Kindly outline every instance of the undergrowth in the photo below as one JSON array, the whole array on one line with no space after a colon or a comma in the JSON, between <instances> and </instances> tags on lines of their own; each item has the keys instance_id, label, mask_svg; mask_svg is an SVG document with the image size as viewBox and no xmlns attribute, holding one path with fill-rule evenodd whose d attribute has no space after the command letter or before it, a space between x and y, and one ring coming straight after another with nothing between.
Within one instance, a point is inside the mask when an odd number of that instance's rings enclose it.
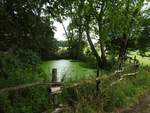
<instances>
[{"instance_id":1,"label":"undergrowth","mask_svg":"<svg viewBox=\"0 0 150 113\"><path fill-rule=\"evenodd\" d=\"M73 113L112 113L115 107L116 108L121 107L125 108L137 103L138 99L138 97L144 93L145 91L149 90L150 84L150 82L149 67L141 67L138 74L134 77L130 76L116 84L112 86L111 87L112 80L106 79L102 80L100 86L100 91L96 93L96 86L95 82L91 83L84 83L78 86L74 87L75 88L70 87L63 89L62 94L57 95L57 104L64 104L62 105L68 106L69 110L68 111L67 109L65 113L75 112ZM40 86L36 87L28 88L24 90L19 90L16 92L13 91L0 94L0 112L3 113L40 113L48 109L50 109L50 111L54 111L54 107L52 99L53 97L48 91L49 86Z\"/></svg>"}]
</instances>

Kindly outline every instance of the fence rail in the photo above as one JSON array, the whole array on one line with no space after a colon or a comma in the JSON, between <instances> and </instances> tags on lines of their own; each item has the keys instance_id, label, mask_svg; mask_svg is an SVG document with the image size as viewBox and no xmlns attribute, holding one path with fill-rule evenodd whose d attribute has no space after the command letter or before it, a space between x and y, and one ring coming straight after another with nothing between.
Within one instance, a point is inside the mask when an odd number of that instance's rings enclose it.
<instances>
[{"instance_id":1,"label":"fence rail","mask_svg":"<svg viewBox=\"0 0 150 113\"><path fill-rule=\"evenodd\" d=\"M122 71L118 70L116 71L109 76L104 78L102 77L96 77L95 79L91 79L83 80L78 82L72 83L66 83L64 84L61 82L54 81L50 82L39 82L26 84L12 87L8 87L6 88L0 89L0 93L12 91L17 90L23 89L36 86L45 85L49 85L49 87L55 86L59 86L68 88L75 87L79 85L81 85L85 83L93 83L98 80L111 79L111 77L112 77L117 74L124 71L120 70ZM121 77L117 80L116 81L122 80L124 78L129 76L133 76L139 73L138 72L137 70L136 72L130 73L126 73L121 75ZM113 84L115 81L112 81ZM57 77L57 74L56 75Z\"/></svg>"},{"instance_id":2,"label":"fence rail","mask_svg":"<svg viewBox=\"0 0 150 113\"><path fill-rule=\"evenodd\" d=\"M130 73L124 73L123 75L124 69L120 70L117 70L109 76L105 77L97 77L94 79L90 79L79 81L75 83L66 83L58 82L57 79L57 69L53 69L52 72L52 81L50 82L39 82L27 84L17 86L13 87L3 88L5 89L0 89L0 93L2 93L12 91L16 91L18 90L27 88L32 87L44 85L47 85L48 87L50 92L50 96L52 96L53 104L55 109L54 110L52 113L61 113L67 108L68 111L68 108L63 106L64 105L60 106L56 106L57 100L57 94L61 94L62 93L62 89L64 88L68 89L66 88L74 88L78 86L80 86L86 84L92 84L97 85L98 80L99 82L104 80L109 79L111 82L112 79L112 82L110 84L110 86L112 86L118 83L123 80L127 77L130 76L134 76L135 78L135 76L138 72L137 70L133 70L136 72ZM120 78L118 79L114 81L113 82L114 78L113 80L114 75L120 75L120 74L122 75L118 77Z\"/></svg>"}]
</instances>

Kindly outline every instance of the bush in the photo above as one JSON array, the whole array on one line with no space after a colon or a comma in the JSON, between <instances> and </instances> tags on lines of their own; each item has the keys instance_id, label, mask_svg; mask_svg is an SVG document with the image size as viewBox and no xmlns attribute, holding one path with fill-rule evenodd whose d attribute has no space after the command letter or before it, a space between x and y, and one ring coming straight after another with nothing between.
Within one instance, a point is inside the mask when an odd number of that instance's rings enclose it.
<instances>
[{"instance_id":1,"label":"bush","mask_svg":"<svg viewBox=\"0 0 150 113\"><path fill-rule=\"evenodd\" d=\"M8 93L6 93L0 94L0 113L41 113L41 112L46 110L47 108L48 110L49 104L48 102L49 100L47 87L39 86L31 88L29 88L23 89L25 90L12 91Z\"/></svg>"},{"instance_id":2,"label":"bush","mask_svg":"<svg viewBox=\"0 0 150 113\"><path fill-rule=\"evenodd\" d=\"M31 67L35 66L40 63L41 59L40 59L39 55L31 50L27 49L29 50L17 49L19 50L15 51L15 54L14 52L16 59L18 59L20 64L18 65L28 66L26 67L31 66L33 66Z\"/></svg>"},{"instance_id":3,"label":"bush","mask_svg":"<svg viewBox=\"0 0 150 113\"><path fill-rule=\"evenodd\" d=\"M38 64L40 63L40 59L37 54L30 50L23 50L19 49L14 52L1 52L0 57L0 85L1 89L3 87L15 85L19 84L28 83L37 80L41 80L45 79L44 76L44 74L42 70Z\"/></svg>"}]
</instances>

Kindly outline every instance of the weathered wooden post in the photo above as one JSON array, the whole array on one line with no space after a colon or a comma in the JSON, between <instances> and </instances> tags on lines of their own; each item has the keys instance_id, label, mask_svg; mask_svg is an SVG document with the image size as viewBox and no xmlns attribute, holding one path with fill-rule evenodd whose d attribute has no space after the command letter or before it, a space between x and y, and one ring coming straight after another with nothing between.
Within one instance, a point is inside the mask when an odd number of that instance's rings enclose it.
<instances>
[{"instance_id":1,"label":"weathered wooden post","mask_svg":"<svg viewBox=\"0 0 150 113\"><path fill-rule=\"evenodd\" d=\"M51 79L50 77L52 84L51 86L50 84L49 90L50 96L49 94L50 98L49 97L50 104L52 101L52 103L55 108L56 102L56 97L57 96L53 95L53 83L54 85L57 81L57 69L55 68L53 68L51 74L52 72L51 77Z\"/></svg>"},{"instance_id":2,"label":"weathered wooden post","mask_svg":"<svg viewBox=\"0 0 150 113\"><path fill-rule=\"evenodd\" d=\"M58 69L54 68L52 70L52 82L57 82L57 70Z\"/></svg>"},{"instance_id":3,"label":"weathered wooden post","mask_svg":"<svg viewBox=\"0 0 150 113\"><path fill-rule=\"evenodd\" d=\"M57 78L57 70L58 69L54 68L52 70L52 80L51 78L52 82L52 85L50 87L50 95L55 109L56 106L57 108L58 102L58 96L56 96L62 92L61 89L61 84L58 83Z\"/></svg>"}]
</instances>

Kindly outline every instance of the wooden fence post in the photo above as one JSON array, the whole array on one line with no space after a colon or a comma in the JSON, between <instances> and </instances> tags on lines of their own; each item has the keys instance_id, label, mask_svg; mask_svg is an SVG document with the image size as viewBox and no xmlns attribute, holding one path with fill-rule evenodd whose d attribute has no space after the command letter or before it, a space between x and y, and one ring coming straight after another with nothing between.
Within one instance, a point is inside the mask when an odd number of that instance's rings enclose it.
<instances>
[{"instance_id":1,"label":"wooden fence post","mask_svg":"<svg viewBox=\"0 0 150 113\"><path fill-rule=\"evenodd\" d=\"M52 83L53 83L50 88L51 93L51 97L53 104L54 111L51 113L63 113L63 112L65 109L62 103L61 105L60 102L61 101L59 97L62 93L62 86L61 82L58 82L57 74L57 70L58 69L54 68L52 70Z\"/></svg>"},{"instance_id":2,"label":"wooden fence post","mask_svg":"<svg viewBox=\"0 0 150 113\"><path fill-rule=\"evenodd\" d=\"M57 70L58 69L54 68L52 70L52 82L57 82Z\"/></svg>"},{"instance_id":3,"label":"wooden fence post","mask_svg":"<svg viewBox=\"0 0 150 113\"><path fill-rule=\"evenodd\" d=\"M50 94L51 98L49 98L53 100L52 101L54 108L57 106L57 95L53 94L52 88L53 86L54 85L50 86ZM51 75L52 79L51 77L52 84L53 83L57 82L57 70L58 69L54 68L52 70L52 77Z\"/></svg>"}]
</instances>

